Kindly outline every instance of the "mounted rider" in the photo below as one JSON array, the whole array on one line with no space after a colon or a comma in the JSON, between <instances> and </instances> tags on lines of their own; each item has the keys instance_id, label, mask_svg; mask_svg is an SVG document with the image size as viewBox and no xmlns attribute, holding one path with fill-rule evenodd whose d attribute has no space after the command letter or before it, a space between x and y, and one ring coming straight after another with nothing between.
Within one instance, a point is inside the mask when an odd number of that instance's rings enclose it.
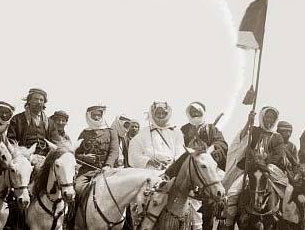
<instances>
[{"instance_id":1,"label":"mounted rider","mask_svg":"<svg viewBox=\"0 0 305 230\"><path fill-rule=\"evenodd\" d=\"M206 109L205 105L199 102L192 102L186 109L186 114L188 118L189 122L181 128L184 135L184 141L186 146L191 148L198 144L194 142L200 142L200 146L201 144L205 150L213 146L214 150L211 154L217 163L219 168L223 170L225 169L226 157L228 146L224 139L222 133L216 128L214 124L205 124L205 116ZM202 222L202 217L198 210L201 206L201 202L195 201L197 200L192 200L193 222L193 229L204 229L208 228L208 225L214 225L209 221L213 219L213 216L208 216L207 210L211 204L209 204L209 200L203 201L204 211L204 222Z\"/></svg>"},{"instance_id":2,"label":"mounted rider","mask_svg":"<svg viewBox=\"0 0 305 230\"><path fill-rule=\"evenodd\" d=\"M0 142L2 142L6 143L8 140L6 134L7 136L7 130L14 113L15 109L12 105L6 102L2 101L0 101ZM5 168L1 159L0 161L0 174L4 169L5 171Z\"/></svg>"},{"instance_id":3,"label":"mounted rider","mask_svg":"<svg viewBox=\"0 0 305 230\"><path fill-rule=\"evenodd\" d=\"M154 102L150 107L148 116L149 122L149 126L142 129L139 132L130 142L129 149L129 163L131 167L138 168L151 168L161 170L165 169L182 155L185 151L183 145L183 135L181 131L174 126L171 125L169 121L172 115L172 110L167 102Z\"/></svg>"},{"instance_id":4,"label":"mounted rider","mask_svg":"<svg viewBox=\"0 0 305 230\"><path fill-rule=\"evenodd\" d=\"M57 129L59 135L62 141L64 142L66 141L71 143L71 140L68 134L66 133L65 128L69 119L69 115L64 111L60 110L59 111L55 111L53 115L50 117L54 122Z\"/></svg>"},{"instance_id":5,"label":"mounted rider","mask_svg":"<svg viewBox=\"0 0 305 230\"><path fill-rule=\"evenodd\" d=\"M281 135L273 131L274 128L279 116L278 110L272 107L263 107L259 115L259 127L253 126L255 115L254 111L250 113L246 124L242 131L236 137L229 149L226 173L223 183L227 190L228 200L228 206L226 212L226 229L234 229L234 224L237 211L237 205L239 194L243 191L244 171L246 166L251 164L257 155L258 156L263 157L268 165L267 165L271 181L273 182L274 188L281 198L283 198L285 190L288 184L288 179L285 173L288 162L286 155L284 141ZM248 146L249 132L249 128L252 127L251 134L251 141ZM247 159L245 159L245 154L247 154Z\"/></svg>"},{"instance_id":6,"label":"mounted rider","mask_svg":"<svg viewBox=\"0 0 305 230\"><path fill-rule=\"evenodd\" d=\"M44 111L46 107L45 108L45 103L47 103L47 94L44 90L36 88L31 88L26 98L25 111L14 116L11 121L8 130L7 135L9 139L18 142L19 146L24 146L28 148L37 143L35 154L37 154L45 156L49 151L49 147L45 139L53 143L61 141L54 123L52 119L49 119Z\"/></svg>"},{"instance_id":7,"label":"mounted rider","mask_svg":"<svg viewBox=\"0 0 305 230\"><path fill-rule=\"evenodd\" d=\"M15 107L10 104L6 102L2 101L0 101L0 142L6 142L7 140L6 134L7 136L7 130L11 120L15 111Z\"/></svg>"},{"instance_id":8,"label":"mounted rider","mask_svg":"<svg viewBox=\"0 0 305 230\"><path fill-rule=\"evenodd\" d=\"M79 175L82 175L90 171L93 171L97 168L106 170L107 169L114 166L116 160L117 160L119 151L118 138L114 130L107 125L104 118L104 114L106 110L106 106L98 105L89 107L86 112L86 119L88 127L82 131L78 139L82 141L79 147L75 150L76 158L81 162L81 167L79 170Z\"/></svg>"},{"instance_id":9,"label":"mounted rider","mask_svg":"<svg viewBox=\"0 0 305 230\"><path fill-rule=\"evenodd\" d=\"M127 138L127 134L129 130L131 122L131 118L130 120L126 115L121 115L116 117L111 126L112 129L114 130L118 137L119 145L119 156L116 162L115 163L115 167L128 167L127 158L128 147Z\"/></svg>"}]
</instances>

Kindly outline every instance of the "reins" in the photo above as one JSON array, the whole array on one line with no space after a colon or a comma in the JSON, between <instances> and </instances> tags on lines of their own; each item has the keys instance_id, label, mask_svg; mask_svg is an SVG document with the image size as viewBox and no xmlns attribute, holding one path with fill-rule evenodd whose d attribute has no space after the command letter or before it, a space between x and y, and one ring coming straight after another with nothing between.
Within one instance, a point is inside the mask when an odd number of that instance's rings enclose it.
<instances>
[{"instance_id":1,"label":"reins","mask_svg":"<svg viewBox=\"0 0 305 230\"><path fill-rule=\"evenodd\" d=\"M110 221L104 214L100 208L97 203L96 194L96 181L93 182L93 200L94 206L97 211L102 219L106 222L109 230L110 230L114 227L124 222L125 220L125 218L120 209L112 193L106 178L103 172L102 171L102 175L108 191L110 195L112 200L115 204L115 205L119 212L121 216L120 220L117 222Z\"/></svg>"}]
</instances>

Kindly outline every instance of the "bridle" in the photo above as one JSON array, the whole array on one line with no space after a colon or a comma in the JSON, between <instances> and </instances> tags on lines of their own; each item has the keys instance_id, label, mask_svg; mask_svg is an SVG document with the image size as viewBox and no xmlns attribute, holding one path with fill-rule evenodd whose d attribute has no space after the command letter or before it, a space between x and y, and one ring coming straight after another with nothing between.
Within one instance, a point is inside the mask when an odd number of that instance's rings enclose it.
<instances>
[{"instance_id":1,"label":"bridle","mask_svg":"<svg viewBox=\"0 0 305 230\"><path fill-rule=\"evenodd\" d=\"M63 201L63 199L62 197L58 199L55 200L51 199L50 195L48 191L45 191L46 196L50 202L51 201L53 203L51 211L42 201L40 195L37 196L37 200L40 206L47 214L53 218L52 225L50 229L51 230L55 230L57 225L58 220L61 216L65 214L66 206L66 202L64 202L64 207L56 214L57 205ZM55 168L55 164L53 163L52 169L55 179L54 183L60 190L62 193L62 188L75 186L74 185L75 183L75 175L73 178L73 182L71 183L60 183L60 181L59 177L56 172Z\"/></svg>"},{"instance_id":2,"label":"bridle","mask_svg":"<svg viewBox=\"0 0 305 230\"><path fill-rule=\"evenodd\" d=\"M213 195L210 187L217 184L221 184L221 181L217 180L210 183L207 183L206 179L205 179L200 170L199 167L194 158L192 155L190 155L189 160L189 173L190 181L192 189L196 195L197 196L193 197L198 199L199 193L200 195L206 193L207 190L209 192L207 193L213 200L217 200L214 195ZM202 187L196 186L193 178L192 177L191 166L193 165L194 170L197 178L198 178L202 185Z\"/></svg>"},{"instance_id":3,"label":"bridle","mask_svg":"<svg viewBox=\"0 0 305 230\"><path fill-rule=\"evenodd\" d=\"M108 226L108 230L110 230L117 226L118 225L124 222L126 218L124 216L121 210L120 209L118 204L114 197L112 192L110 188L106 178L104 174L104 172L101 172L104 181L110 196L116 207L116 208L121 216L119 221L115 222L109 220L102 211L98 205L96 197L96 182L94 179L93 184L93 195L92 195L94 206L100 216L107 225Z\"/></svg>"},{"instance_id":4,"label":"bridle","mask_svg":"<svg viewBox=\"0 0 305 230\"><path fill-rule=\"evenodd\" d=\"M9 184L9 188L11 188L15 190L13 191L24 190L29 190L29 185L23 185L17 186L12 179L11 172L12 169L8 168L7 171L8 178ZM15 193L14 191L14 195L16 195Z\"/></svg>"},{"instance_id":5,"label":"bridle","mask_svg":"<svg viewBox=\"0 0 305 230\"><path fill-rule=\"evenodd\" d=\"M73 181L70 183L61 183L60 177L57 174L55 168L55 164L53 164L52 168L54 176L55 176L55 182L54 182L58 188L62 191L62 188L73 187L75 184L75 180L76 174L73 178Z\"/></svg>"},{"instance_id":6,"label":"bridle","mask_svg":"<svg viewBox=\"0 0 305 230\"><path fill-rule=\"evenodd\" d=\"M265 188L261 190L252 190L249 183L250 202L253 201L253 195L251 194L254 194L254 200L257 193L260 196L266 197L265 198L263 202L262 209L262 211L267 204L267 203L271 194L270 188L272 181L268 178L267 177L267 182ZM259 217L262 222L262 219L267 216L273 216L275 217L277 215L280 208L280 199L278 199L278 201L276 205L270 210L266 212L262 213L258 212L253 208L255 207L250 207L250 205L249 204L246 208L246 212L252 215Z\"/></svg>"}]
</instances>

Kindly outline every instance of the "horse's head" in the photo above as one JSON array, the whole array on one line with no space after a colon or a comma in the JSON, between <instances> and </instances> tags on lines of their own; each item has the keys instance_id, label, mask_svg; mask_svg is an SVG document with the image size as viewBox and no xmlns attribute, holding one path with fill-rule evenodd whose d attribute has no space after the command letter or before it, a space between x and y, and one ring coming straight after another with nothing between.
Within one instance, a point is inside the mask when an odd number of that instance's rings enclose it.
<instances>
[{"instance_id":1,"label":"horse's head","mask_svg":"<svg viewBox=\"0 0 305 230\"><path fill-rule=\"evenodd\" d=\"M185 160L185 164L188 164L189 173L191 185L193 187L194 191L206 196L207 195L211 196L214 200L219 200L223 197L225 193L225 189L221 183L221 179L218 173L217 168L217 164L210 153L200 153L196 151L190 154L188 163Z\"/></svg>"},{"instance_id":2,"label":"horse's head","mask_svg":"<svg viewBox=\"0 0 305 230\"><path fill-rule=\"evenodd\" d=\"M8 168L8 167L10 164L12 160L12 156L7 147L3 142L0 142L0 162L1 166L5 167L3 168Z\"/></svg>"},{"instance_id":3,"label":"horse's head","mask_svg":"<svg viewBox=\"0 0 305 230\"><path fill-rule=\"evenodd\" d=\"M268 179L269 179L269 171L265 162L259 161L252 161L248 168L249 184L250 196L253 207L256 211L263 211L266 206L270 195Z\"/></svg>"},{"instance_id":4,"label":"horse's head","mask_svg":"<svg viewBox=\"0 0 305 230\"><path fill-rule=\"evenodd\" d=\"M76 168L76 162L74 154L72 152L66 151L59 158L55 160L53 166L53 170L55 177L57 181L57 184L61 191L63 199L68 202L73 201L75 197L74 183Z\"/></svg>"},{"instance_id":5,"label":"horse's head","mask_svg":"<svg viewBox=\"0 0 305 230\"><path fill-rule=\"evenodd\" d=\"M17 158L12 159L12 161L9 167L8 172L8 178L10 185L14 190L14 195L16 198L18 205L19 208L24 209L28 207L30 203L30 199L28 187L33 167L30 162L26 157L22 155L19 155L15 157Z\"/></svg>"}]
</instances>

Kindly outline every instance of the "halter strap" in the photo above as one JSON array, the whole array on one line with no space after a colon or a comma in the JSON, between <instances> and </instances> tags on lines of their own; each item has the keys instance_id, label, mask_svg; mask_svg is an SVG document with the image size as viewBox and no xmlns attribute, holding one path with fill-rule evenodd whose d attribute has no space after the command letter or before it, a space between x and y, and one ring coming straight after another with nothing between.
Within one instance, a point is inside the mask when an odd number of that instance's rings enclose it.
<instances>
[{"instance_id":1,"label":"halter strap","mask_svg":"<svg viewBox=\"0 0 305 230\"><path fill-rule=\"evenodd\" d=\"M45 212L53 218L52 226L51 226L50 230L55 230L57 225L58 219L64 214L66 206L65 202L64 205L63 209L59 211L57 215L55 215L56 208L59 202L54 202L54 204L52 210L52 211L47 208L43 203L40 197L41 196L37 196L37 199L40 206Z\"/></svg>"},{"instance_id":2,"label":"halter strap","mask_svg":"<svg viewBox=\"0 0 305 230\"><path fill-rule=\"evenodd\" d=\"M8 176L11 189L12 188L15 190L19 190L28 189L28 185L24 185L16 187L14 185L11 178L10 170L8 170Z\"/></svg>"},{"instance_id":3,"label":"halter strap","mask_svg":"<svg viewBox=\"0 0 305 230\"><path fill-rule=\"evenodd\" d=\"M110 230L114 227L124 222L125 220L125 218L121 213L120 209L118 209L123 218L123 219L119 220L121 221L116 222L110 221L103 213L97 203L96 198L96 183L94 180L93 189L93 200L94 206L101 217L107 224L108 225L108 229ZM117 203L114 198L109 188L108 183L106 185L110 193L111 197L116 205L118 207ZM102 174L104 178L104 174L102 172ZM105 177L104 180L106 181Z\"/></svg>"},{"instance_id":4,"label":"halter strap","mask_svg":"<svg viewBox=\"0 0 305 230\"><path fill-rule=\"evenodd\" d=\"M191 185L194 191L197 192L198 192L200 188L197 186L195 186L194 182L191 175L191 163L193 164L196 175L201 182L203 186L201 189L203 191L212 186L218 184L222 182L220 181L216 181L209 183L206 182L206 181L200 172L200 171L197 164L196 165L195 159L191 156L190 155L189 164L189 172ZM209 192L209 193L214 200L214 195L212 193L210 189Z\"/></svg>"}]
</instances>

